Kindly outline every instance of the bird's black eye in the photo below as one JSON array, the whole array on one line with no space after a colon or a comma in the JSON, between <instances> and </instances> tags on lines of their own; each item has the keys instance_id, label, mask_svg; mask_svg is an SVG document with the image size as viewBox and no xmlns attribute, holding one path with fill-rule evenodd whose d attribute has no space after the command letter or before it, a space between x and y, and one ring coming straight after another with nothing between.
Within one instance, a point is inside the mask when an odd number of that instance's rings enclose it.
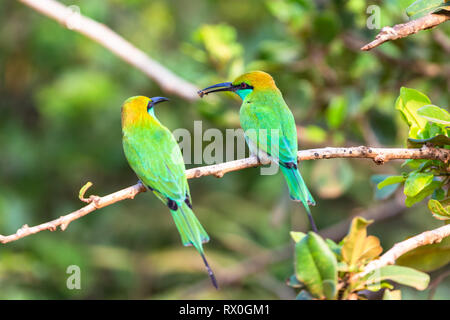
<instances>
[{"instance_id":1,"label":"bird's black eye","mask_svg":"<svg viewBox=\"0 0 450 320\"><path fill-rule=\"evenodd\" d=\"M243 82L239 85L239 89L253 89L253 86L250 85L244 82Z\"/></svg>"}]
</instances>

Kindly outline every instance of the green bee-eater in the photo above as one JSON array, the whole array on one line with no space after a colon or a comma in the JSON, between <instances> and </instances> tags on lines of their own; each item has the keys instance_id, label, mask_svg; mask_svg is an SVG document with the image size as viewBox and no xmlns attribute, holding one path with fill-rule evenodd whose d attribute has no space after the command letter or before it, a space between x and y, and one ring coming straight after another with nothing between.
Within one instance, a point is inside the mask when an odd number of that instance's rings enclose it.
<instances>
[{"instance_id":1,"label":"green bee-eater","mask_svg":"<svg viewBox=\"0 0 450 320\"><path fill-rule=\"evenodd\" d=\"M211 92L226 91L235 92L243 100L240 110L240 122L245 134L246 141L252 154L258 155L261 151L273 161L279 165L287 183L291 199L302 202L307 212L312 229L318 232L310 211L309 205L315 205L315 202L304 181L297 167L297 131L294 118L281 93L270 74L260 71L254 71L240 76L232 82L220 83L206 88L198 92L200 97ZM257 135L250 135L248 130L255 130ZM273 132L277 133L278 138L272 136ZM260 133L265 133L266 137L262 138Z\"/></svg>"},{"instance_id":2,"label":"green bee-eater","mask_svg":"<svg viewBox=\"0 0 450 320\"><path fill-rule=\"evenodd\" d=\"M129 164L142 183L167 205L171 213L181 237L182 244L188 246L192 245L200 254L207 269L213 285L217 288L217 283L214 275L205 257L203 243L209 242L209 237L192 210L190 191L185 172L185 166L181 152L177 143L171 132L159 122L154 113L154 105L169 99L162 97L149 98L142 96L128 98L124 103L122 109L122 131L124 152Z\"/></svg>"}]
</instances>

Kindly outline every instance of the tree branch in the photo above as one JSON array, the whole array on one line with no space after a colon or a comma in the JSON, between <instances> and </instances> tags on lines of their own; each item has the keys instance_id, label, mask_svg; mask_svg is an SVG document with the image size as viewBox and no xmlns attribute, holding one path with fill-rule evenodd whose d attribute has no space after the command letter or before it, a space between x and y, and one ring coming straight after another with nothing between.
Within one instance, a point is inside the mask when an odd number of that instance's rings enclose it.
<instances>
[{"instance_id":1,"label":"tree branch","mask_svg":"<svg viewBox=\"0 0 450 320\"><path fill-rule=\"evenodd\" d=\"M450 19L450 14L446 12L441 13L435 13L426 15L418 19L407 22L403 24L399 24L392 27L387 26L387 27L382 28L380 32L373 41L366 45L361 48L361 50L366 51L370 50L384 43L385 42L398 39L403 38L416 33L420 31L432 28Z\"/></svg>"},{"instance_id":2,"label":"tree branch","mask_svg":"<svg viewBox=\"0 0 450 320\"><path fill-rule=\"evenodd\" d=\"M364 158L371 159L378 164L383 164L390 160L403 159L429 159L440 160L446 163L450 158L450 150L425 147L418 149L386 148L372 148L364 146L359 147L337 148L326 147L328 148L302 150L298 152L298 161L309 160L340 158ZM32 227L25 225L14 234L7 236L0 235L0 243L8 243L39 232L45 230L55 231L58 226L64 231L70 222L82 217L89 213L122 200L128 199L132 199L138 194L146 191L145 187L140 183L134 185L103 197L91 196L87 199L84 198L84 194L91 185L87 185L80 190L80 199L90 204L76 211L49 222ZM219 164L195 168L186 170L186 175L188 179L197 178L205 176L213 175L220 178L226 173L243 169L260 166L261 164L256 157L250 157L242 159Z\"/></svg>"},{"instance_id":3,"label":"tree branch","mask_svg":"<svg viewBox=\"0 0 450 320\"><path fill-rule=\"evenodd\" d=\"M397 243L389 250L378 259L370 262L364 269L364 271L356 275L357 277L361 277L369 273L374 270L384 266L394 264L397 259L404 254L408 252L421 246L438 243L448 236L450 236L450 223L439 228L430 231L426 231L420 234L410 238L404 241Z\"/></svg>"},{"instance_id":4,"label":"tree branch","mask_svg":"<svg viewBox=\"0 0 450 320\"><path fill-rule=\"evenodd\" d=\"M126 62L140 70L159 85L164 92L175 94L190 101L198 99L197 93L198 89L192 84L179 77L154 60L103 24L97 22L74 11L71 7L67 7L55 0L17 0L50 18L58 22L65 27L78 32L98 43Z\"/></svg>"}]
</instances>

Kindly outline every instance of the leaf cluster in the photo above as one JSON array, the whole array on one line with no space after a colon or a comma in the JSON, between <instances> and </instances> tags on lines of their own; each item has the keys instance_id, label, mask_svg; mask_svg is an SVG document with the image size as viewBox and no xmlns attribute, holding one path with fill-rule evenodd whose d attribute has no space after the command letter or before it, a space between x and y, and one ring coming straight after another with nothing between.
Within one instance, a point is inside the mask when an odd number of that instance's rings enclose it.
<instances>
[{"instance_id":1,"label":"leaf cluster","mask_svg":"<svg viewBox=\"0 0 450 320\"><path fill-rule=\"evenodd\" d=\"M290 286L300 290L296 299L338 299L342 300L353 299L365 299L368 291L378 291L385 288L384 299L398 299L401 295L400 290L394 290L393 282L423 290L427 288L429 281L429 275L409 267L396 265L386 266L374 270L363 277L355 277L354 275L362 271L369 262L379 257L382 251L379 239L371 235L367 235L367 228L372 222L359 217L353 219L348 235L341 242L336 243L329 239L325 240L312 231L307 234L299 232L291 232L291 236L295 242L295 274L290 277L287 282Z\"/></svg>"}]
</instances>

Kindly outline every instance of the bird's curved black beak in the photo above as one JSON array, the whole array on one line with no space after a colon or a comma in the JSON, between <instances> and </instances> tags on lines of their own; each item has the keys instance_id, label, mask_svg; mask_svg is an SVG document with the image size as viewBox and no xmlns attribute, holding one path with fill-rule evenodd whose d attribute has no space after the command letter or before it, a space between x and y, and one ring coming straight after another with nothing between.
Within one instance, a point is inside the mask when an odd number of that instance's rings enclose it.
<instances>
[{"instance_id":1,"label":"bird's curved black beak","mask_svg":"<svg viewBox=\"0 0 450 320\"><path fill-rule=\"evenodd\" d=\"M226 91L235 91L237 87L238 86L234 86L231 82L223 82L225 83L221 83L210 86L201 90L197 92L200 97L204 97L203 96L213 92Z\"/></svg>"},{"instance_id":2,"label":"bird's curved black beak","mask_svg":"<svg viewBox=\"0 0 450 320\"><path fill-rule=\"evenodd\" d=\"M152 107L157 104L161 102L168 101L169 101L169 99L164 97L154 97L150 98L151 100L151 105Z\"/></svg>"}]
</instances>

